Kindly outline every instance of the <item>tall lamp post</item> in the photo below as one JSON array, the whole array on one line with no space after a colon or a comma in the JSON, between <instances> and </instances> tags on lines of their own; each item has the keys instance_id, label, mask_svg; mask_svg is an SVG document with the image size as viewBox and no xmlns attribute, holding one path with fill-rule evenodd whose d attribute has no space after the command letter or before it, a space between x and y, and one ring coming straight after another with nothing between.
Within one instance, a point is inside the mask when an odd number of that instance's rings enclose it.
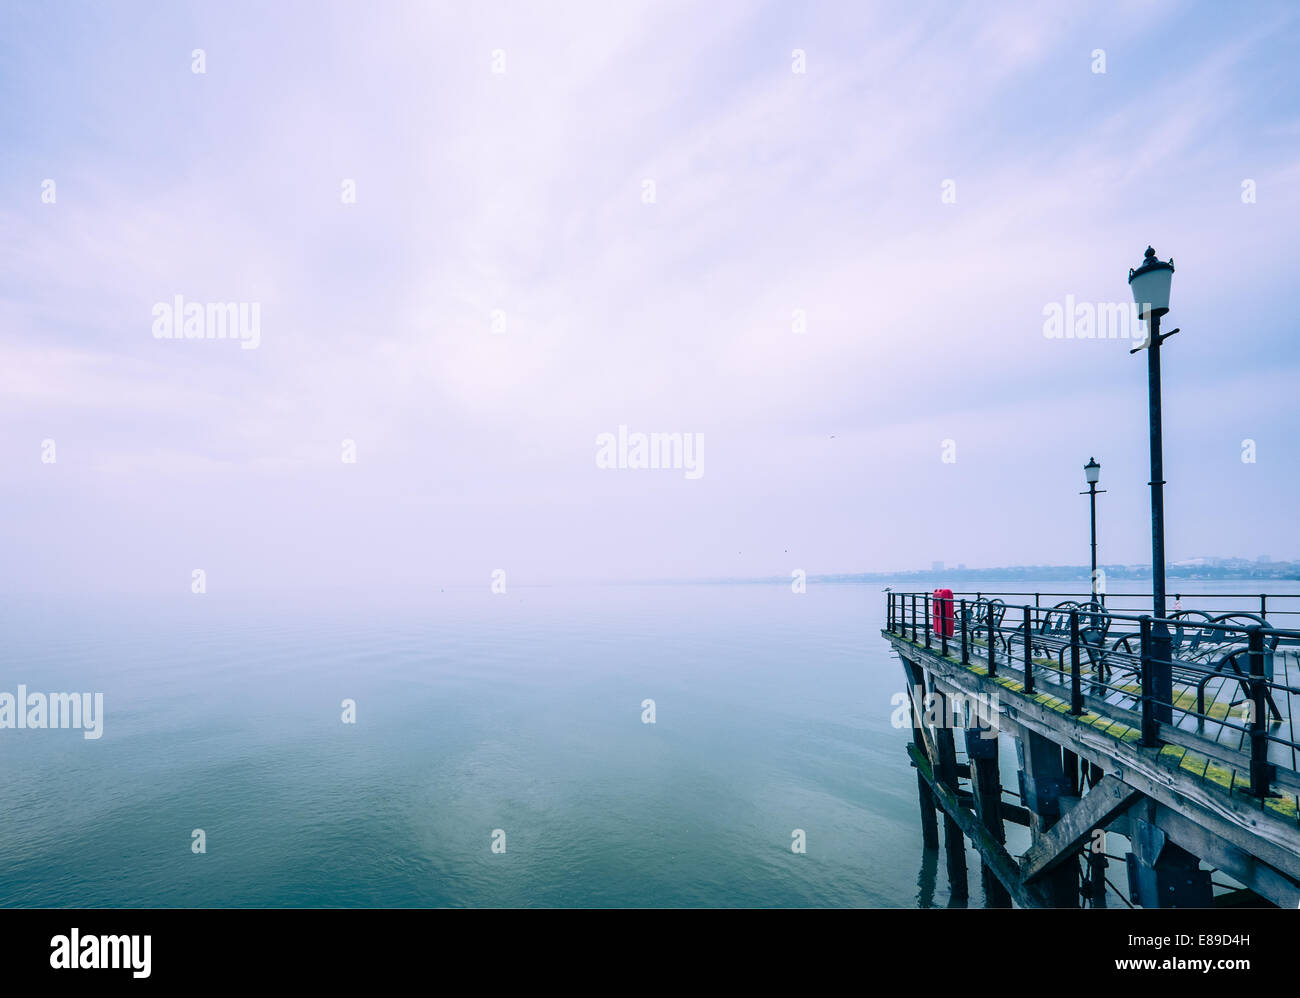
<instances>
[{"instance_id":1,"label":"tall lamp post","mask_svg":"<svg viewBox=\"0 0 1300 998\"><path fill-rule=\"evenodd\" d=\"M1153 574L1153 608L1155 619L1152 629L1152 688L1156 719L1168 723L1172 721L1172 674L1170 633L1165 622L1166 606L1162 449L1160 351L1163 341L1179 331L1175 329L1166 334L1160 334L1160 318L1168 312L1171 282L1174 269L1172 258L1165 263L1157 259L1153 248L1148 246L1142 266L1130 270L1128 279L1140 318L1148 321L1147 341L1129 352L1146 349L1148 353L1152 546Z\"/></svg>"},{"instance_id":2,"label":"tall lamp post","mask_svg":"<svg viewBox=\"0 0 1300 998\"><path fill-rule=\"evenodd\" d=\"M1098 587L1096 514L1096 495L1106 491L1096 489L1099 481L1100 464L1090 457L1088 464L1084 466L1087 484L1089 488L1085 494L1090 496L1091 547L1091 590L1093 603L1097 606L1104 608L1104 591L1099 594Z\"/></svg>"}]
</instances>

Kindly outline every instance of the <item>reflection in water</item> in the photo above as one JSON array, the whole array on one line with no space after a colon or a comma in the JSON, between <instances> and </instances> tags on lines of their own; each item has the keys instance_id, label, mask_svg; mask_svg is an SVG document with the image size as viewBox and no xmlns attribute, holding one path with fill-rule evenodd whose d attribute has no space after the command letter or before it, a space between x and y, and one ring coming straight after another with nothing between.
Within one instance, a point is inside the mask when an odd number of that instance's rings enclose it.
<instances>
[{"instance_id":1,"label":"reflection in water","mask_svg":"<svg viewBox=\"0 0 1300 998\"><path fill-rule=\"evenodd\" d=\"M933 908L937 874L938 860L938 850L923 848L921 867L917 882L918 888L916 898L918 908Z\"/></svg>"},{"instance_id":2,"label":"reflection in water","mask_svg":"<svg viewBox=\"0 0 1300 998\"><path fill-rule=\"evenodd\" d=\"M961 836L959 830L951 831L945 827L945 835L953 835L947 841L953 843L945 854L950 892L949 908L967 908L969 899L969 888L967 859L965 841Z\"/></svg>"},{"instance_id":3,"label":"reflection in water","mask_svg":"<svg viewBox=\"0 0 1300 998\"><path fill-rule=\"evenodd\" d=\"M969 892L967 874L967 870L964 863L959 870L954 864L949 869L949 875L950 897L948 907L963 909L969 907Z\"/></svg>"},{"instance_id":4,"label":"reflection in water","mask_svg":"<svg viewBox=\"0 0 1300 998\"><path fill-rule=\"evenodd\" d=\"M940 852L936 849L923 849L920 868L917 879L916 903L918 908L932 908L940 906L936 903ZM969 891L966 881L966 873L963 869L954 881L949 870L948 896L946 906L950 908L966 908L970 906ZM949 868L945 862L945 869Z\"/></svg>"}]
</instances>

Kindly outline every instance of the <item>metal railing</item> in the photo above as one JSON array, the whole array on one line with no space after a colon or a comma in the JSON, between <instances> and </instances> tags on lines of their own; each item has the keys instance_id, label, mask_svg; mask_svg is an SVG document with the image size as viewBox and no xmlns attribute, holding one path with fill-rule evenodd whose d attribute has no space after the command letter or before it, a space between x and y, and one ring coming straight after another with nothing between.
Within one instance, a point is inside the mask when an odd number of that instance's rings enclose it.
<instances>
[{"instance_id":1,"label":"metal railing","mask_svg":"<svg viewBox=\"0 0 1300 998\"><path fill-rule=\"evenodd\" d=\"M1130 611L1126 605L1144 594L1109 596L1105 607L1087 595L1060 593L954 593L952 600L937 600L928 592L888 592L886 620L889 632L966 665L982 665L992 677L1006 670L1022 682L1026 693L1050 692L1068 702L1070 714L1098 713L1138 730L1144 746L1176 745L1207 759L1206 767L1218 764L1230 790L1241 787L1257 797L1300 794L1300 746L1294 724L1300 709L1300 630L1273 626L1264 614L1300 614L1278 604L1299 596L1261 594L1250 611L1226 609L1212 601L1243 598L1224 594L1188 594L1186 599L1210 607L1180 608L1164 619ZM1069 597L1047 606L1047 598Z\"/></svg>"},{"instance_id":2,"label":"metal railing","mask_svg":"<svg viewBox=\"0 0 1300 998\"><path fill-rule=\"evenodd\" d=\"M1202 610L1221 612L1248 610L1266 620L1284 626L1300 626L1300 593L1194 592L1170 588L1167 599L1176 610L1179 603L1194 604ZM954 590L954 596L975 602L988 598L999 598L1010 605L1018 606L1028 603L1035 607L1050 607L1066 599L1086 601L1093 597L1079 590L1060 591L1008 590ZM1112 612L1141 614L1152 606L1152 594L1149 590L1128 592L1105 592L1099 595L1099 603Z\"/></svg>"}]
</instances>

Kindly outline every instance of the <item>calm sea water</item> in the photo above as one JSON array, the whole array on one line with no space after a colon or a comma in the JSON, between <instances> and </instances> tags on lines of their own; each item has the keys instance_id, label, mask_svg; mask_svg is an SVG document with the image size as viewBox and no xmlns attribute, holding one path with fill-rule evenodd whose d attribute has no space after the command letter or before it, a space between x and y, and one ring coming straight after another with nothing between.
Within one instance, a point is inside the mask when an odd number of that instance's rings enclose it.
<instances>
[{"instance_id":1,"label":"calm sea water","mask_svg":"<svg viewBox=\"0 0 1300 998\"><path fill-rule=\"evenodd\" d=\"M890 726L891 697L902 688L901 669L879 634L885 607L880 585L811 584L803 596L777 584L512 589L502 597L477 589L432 593L418 606L344 603L327 610L226 602L212 596L78 606L38 600L8 601L0 615L7 642L0 664L0 689L104 693L104 735L94 742L77 731L0 730L0 902L8 906L913 906L951 904L942 856L924 854L919 837L915 779L903 747L911 735ZM982 904L977 861L971 853L971 904ZM341 723L343 699L356 700L356 724ZM190 850L194 829L206 832L206 855ZM794 829L806 833L807 854L791 852ZM646 698L655 700L656 724L641 723ZM505 853L491 851L494 829L505 830Z\"/></svg>"}]
</instances>

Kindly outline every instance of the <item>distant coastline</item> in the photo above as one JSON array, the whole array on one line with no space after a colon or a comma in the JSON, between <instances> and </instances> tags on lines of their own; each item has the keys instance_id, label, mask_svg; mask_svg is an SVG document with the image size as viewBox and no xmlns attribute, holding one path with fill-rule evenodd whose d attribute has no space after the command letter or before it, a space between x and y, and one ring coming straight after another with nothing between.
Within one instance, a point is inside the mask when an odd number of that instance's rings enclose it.
<instances>
[{"instance_id":1,"label":"distant coastline","mask_svg":"<svg viewBox=\"0 0 1300 998\"><path fill-rule=\"evenodd\" d=\"M1000 580L1089 581L1091 568L1085 565L1073 566L1034 565L1030 566L1006 566L986 568L948 567L888 572L857 573L817 576L818 581L860 581L869 582L897 580L956 581L996 578ZM1193 580L1272 580L1300 581L1300 562L1195 559L1190 561L1168 564L1166 574L1168 579ZM1101 565L1108 581L1151 580L1151 570L1149 565Z\"/></svg>"},{"instance_id":2,"label":"distant coastline","mask_svg":"<svg viewBox=\"0 0 1300 998\"><path fill-rule=\"evenodd\" d=\"M853 584L875 584L906 581L948 583L995 580L1002 582L1090 582L1090 567L1085 565L1048 565L981 567L961 566L874 572L820 574L808 572L806 582ZM1193 559L1167 565L1166 575L1168 580L1209 581L1247 580L1300 582L1300 562L1280 561L1248 561L1244 559ZM791 576L765 576L626 580L604 583L615 585L790 584ZM1107 582L1124 581L1151 581L1150 565L1102 565Z\"/></svg>"}]
</instances>

